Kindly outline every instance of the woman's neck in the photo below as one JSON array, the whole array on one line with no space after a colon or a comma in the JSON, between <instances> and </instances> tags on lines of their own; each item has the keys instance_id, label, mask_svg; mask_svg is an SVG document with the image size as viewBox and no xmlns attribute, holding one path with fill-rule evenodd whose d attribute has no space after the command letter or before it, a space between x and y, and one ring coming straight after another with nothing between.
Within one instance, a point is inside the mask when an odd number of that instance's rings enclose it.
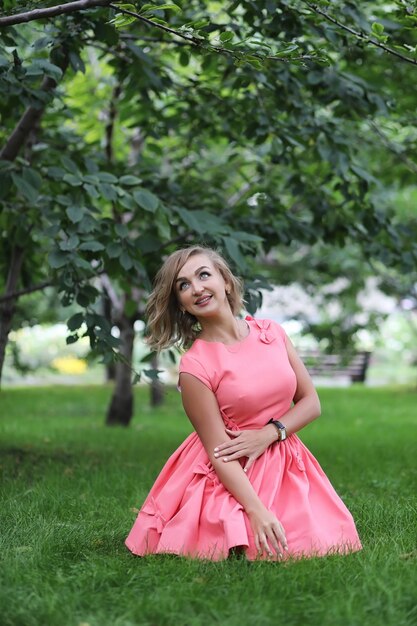
<instances>
[{"instance_id":1,"label":"woman's neck","mask_svg":"<svg viewBox=\"0 0 417 626\"><path fill-rule=\"evenodd\" d=\"M215 319L211 320L207 319L203 320L200 324L202 328L199 338L211 342L234 343L243 339L247 333L247 326L244 320L238 320L232 315L227 319Z\"/></svg>"}]
</instances>

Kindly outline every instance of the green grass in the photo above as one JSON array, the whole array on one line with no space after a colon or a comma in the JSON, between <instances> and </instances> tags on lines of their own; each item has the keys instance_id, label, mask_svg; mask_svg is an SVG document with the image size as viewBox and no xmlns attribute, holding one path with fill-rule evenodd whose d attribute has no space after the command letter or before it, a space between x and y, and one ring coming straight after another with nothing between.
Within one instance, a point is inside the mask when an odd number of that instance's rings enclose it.
<instances>
[{"instance_id":1,"label":"green grass","mask_svg":"<svg viewBox=\"0 0 417 626\"><path fill-rule=\"evenodd\" d=\"M169 556L134 557L124 548L124 540L135 518L134 507L139 507L164 461L191 429L180 408L179 393L168 389L166 406L153 412L148 406L146 390L137 389L135 420L129 429L104 428L103 417L111 389L104 387L59 387L6 390L0 394L1 433L0 460L2 477L0 521L0 626L128 626L209 625L242 626L249 625L322 626L417 626L417 544L416 391L408 388L360 388L321 390L323 416L302 432L302 440L311 448L355 517L364 546L363 552L344 557L337 556L286 563L250 562L237 559L222 562L192 561Z\"/></svg>"}]
</instances>

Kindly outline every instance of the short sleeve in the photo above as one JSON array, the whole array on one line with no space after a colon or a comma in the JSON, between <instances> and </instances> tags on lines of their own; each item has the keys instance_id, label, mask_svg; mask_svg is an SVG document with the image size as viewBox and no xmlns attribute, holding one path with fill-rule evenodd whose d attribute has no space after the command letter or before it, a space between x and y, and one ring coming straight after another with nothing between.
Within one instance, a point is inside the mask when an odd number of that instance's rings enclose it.
<instances>
[{"instance_id":1,"label":"short sleeve","mask_svg":"<svg viewBox=\"0 0 417 626\"><path fill-rule=\"evenodd\" d=\"M179 368L179 374L183 373L187 373L193 375L209 388L211 390L213 390L212 384L208 374L206 370L202 364L196 359L190 355L186 354L181 357ZM178 387L180 390L180 386L178 382Z\"/></svg>"},{"instance_id":2,"label":"short sleeve","mask_svg":"<svg viewBox=\"0 0 417 626\"><path fill-rule=\"evenodd\" d=\"M287 334L285 330L281 325L276 322L273 322L273 324L277 331L278 336L284 341L285 344L287 338Z\"/></svg>"}]
</instances>

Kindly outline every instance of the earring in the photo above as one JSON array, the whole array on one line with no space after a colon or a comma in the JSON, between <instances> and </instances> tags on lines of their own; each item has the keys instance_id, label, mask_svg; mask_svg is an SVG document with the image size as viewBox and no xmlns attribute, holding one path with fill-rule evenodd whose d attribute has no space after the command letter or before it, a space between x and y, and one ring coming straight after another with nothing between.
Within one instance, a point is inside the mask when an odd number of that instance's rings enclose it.
<instances>
[{"instance_id":1,"label":"earring","mask_svg":"<svg viewBox=\"0 0 417 626\"><path fill-rule=\"evenodd\" d=\"M230 289L226 289L226 295L230 295L231 292Z\"/></svg>"}]
</instances>

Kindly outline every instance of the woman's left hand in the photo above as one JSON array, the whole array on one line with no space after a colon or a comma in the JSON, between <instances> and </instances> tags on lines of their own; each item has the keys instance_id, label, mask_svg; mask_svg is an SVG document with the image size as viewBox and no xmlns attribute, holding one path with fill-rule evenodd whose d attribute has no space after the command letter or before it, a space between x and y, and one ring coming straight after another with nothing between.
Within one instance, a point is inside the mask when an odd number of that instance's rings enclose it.
<instances>
[{"instance_id":1,"label":"woman's left hand","mask_svg":"<svg viewBox=\"0 0 417 626\"><path fill-rule=\"evenodd\" d=\"M214 450L214 456L219 459L222 458L224 462L232 461L244 457L248 459L243 469L246 472L257 458L276 440L276 435L271 428L266 427L261 429L236 431L225 428L228 435L234 438L217 446Z\"/></svg>"}]
</instances>

